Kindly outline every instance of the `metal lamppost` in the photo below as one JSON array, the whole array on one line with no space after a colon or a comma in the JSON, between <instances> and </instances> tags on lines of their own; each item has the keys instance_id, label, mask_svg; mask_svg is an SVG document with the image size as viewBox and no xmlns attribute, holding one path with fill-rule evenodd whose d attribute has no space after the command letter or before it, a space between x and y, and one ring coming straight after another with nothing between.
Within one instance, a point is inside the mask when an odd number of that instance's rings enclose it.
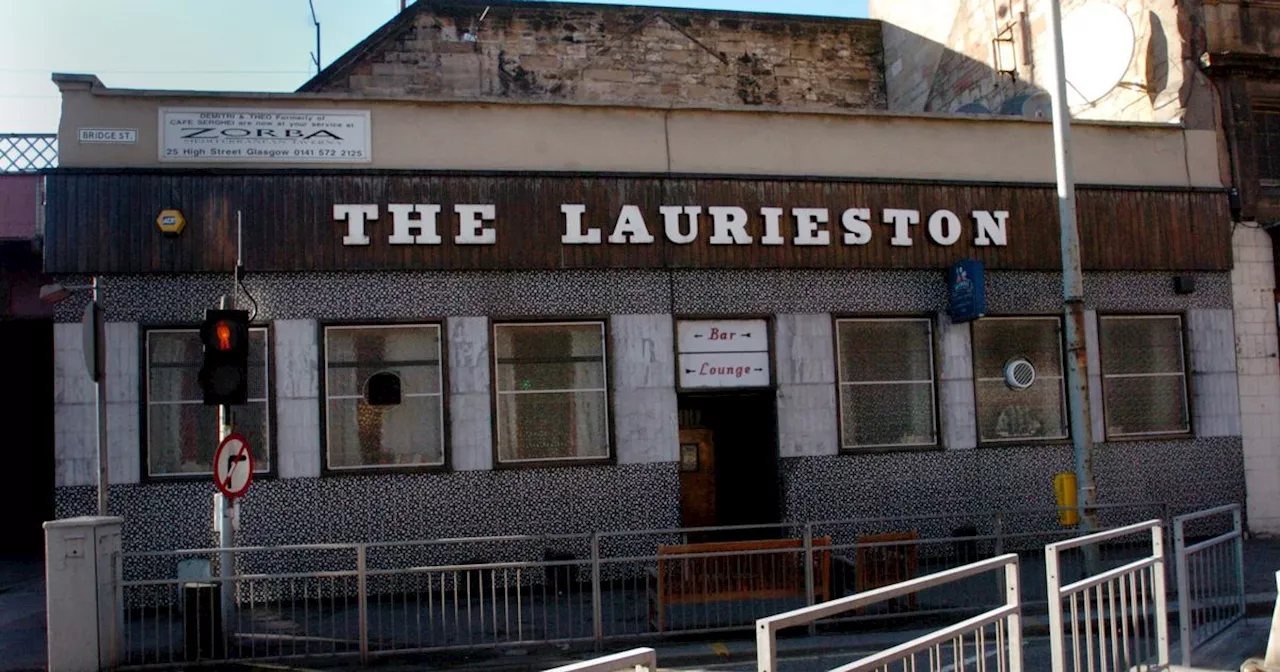
<instances>
[{"instance_id":1,"label":"metal lamppost","mask_svg":"<svg viewBox=\"0 0 1280 672\"><path fill-rule=\"evenodd\" d=\"M1049 0L1048 28L1051 41L1052 89L1052 105L1056 176L1058 192L1063 281L1063 293L1067 348L1067 378L1068 400L1078 494L1077 501L1081 531L1087 534L1097 529L1096 500L1092 461L1092 428L1089 398L1085 333L1085 310L1078 227L1076 213L1074 176L1070 147L1070 112L1068 104L1060 0ZM1094 558L1087 551L1086 564L1095 564Z\"/></svg>"},{"instance_id":2,"label":"metal lamppost","mask_svg":"<svg viewBox=\"0 0 1280 672\"><path fill-rule=\"evenodd\" d=\"M90 291L90 299L82 319L83 348L87 370L95 388L95 407L97 418L97 476L98 516L107 516L108 466L107 407L105 379L106 369L104 325L99 292L100 287L98 277L94 276L90 285L74 285L68 286L56 283L42 286L39 291L40 300L47 303L58 303L68 298L75 292Z\"/></svg>"}]
</instances>

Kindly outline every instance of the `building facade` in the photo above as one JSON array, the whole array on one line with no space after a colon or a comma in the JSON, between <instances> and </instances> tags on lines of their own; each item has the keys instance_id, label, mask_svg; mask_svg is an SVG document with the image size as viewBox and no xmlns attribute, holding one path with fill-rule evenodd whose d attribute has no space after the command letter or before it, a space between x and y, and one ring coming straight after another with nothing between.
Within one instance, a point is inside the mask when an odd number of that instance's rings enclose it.
<instances>
[{"instance_id":1,"label":"building facade","mask_svg":"<svg viewBox=\"0 0 1280 672\"><path fill-rule=\"evenodd\" d=\"M190 547L208 543L216 409L198 404L199 321L226 294L255 314L250 398L234 421L255 447L257 476L242 506L240 543L256 544L654 528L1052 507L1052 475L1072 468L1063 379L1058 240L1050 128L1030 121L901 116L873 112L760 110L757 106L687 108L370 97L365 94L226 94L112 90L90 76L57 76L63 99L61 167L47 176L45 270L66 283L100 275L107 318L111 508L126 518L127 548ZM1215 167L1212 133L1173 127L1081 124L1077 137L1099 499L1103 502L1162 501L1175 511L1243 500L1245 481L1233 323L1229 202ZM59 305L55 324L58 516L92 512L95 426L78 322L82 304ZM957 324L949 317L947 268L964 257L985 263L986 317ZM400 380L399 404L369 404L369 379L388 372ZM132 144L77 143L79 128L138 130ZM1023 359L1036 373L1026 390L1006 380L1006 368ZM161 234L156 218L173 209L187 222L177 237ZM244 268L241 287L232 282L238 257Z\"/></svg>"},{"instance_id":2,"label":"building facade","mask_svg":"<svg viewBox=\"0 0 1280 672\"><path fill-rule=\"evenodd\" d=\"M1255 533L1280 534L1280 429L1275 420L1280 401L1275 283L1277 271L1269 175L1274 152L1269 144L1270 94L1277 48L1270 36L1277 10L1268 3L1075 0L1062 3L1066 69L1070 109L1076 119L1158 122L1217 133L1222 181L1237 190L1232 202L1233 238L1233 299L1241 397L1251 527ZM1047 119L1052 73L1048 65L1051 44L1047 32L1048 1L1032 0L991 3L968 0L940 0L931 13L909 12L905 3L872 0L871 15L884 21L886 88L889 108L900 111L1011 115Z\"/></svg>"}]
</instances>

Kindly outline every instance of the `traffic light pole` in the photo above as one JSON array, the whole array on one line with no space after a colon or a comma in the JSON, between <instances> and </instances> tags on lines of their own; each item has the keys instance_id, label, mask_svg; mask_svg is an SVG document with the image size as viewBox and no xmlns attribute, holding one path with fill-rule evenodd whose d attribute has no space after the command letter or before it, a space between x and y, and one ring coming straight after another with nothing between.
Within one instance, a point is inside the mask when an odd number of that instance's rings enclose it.
<instances>
[{"instance_id":1,"label":"traffic light pole","mask_svg":"<svg viewBox=\"0 0 1280 672\"><path fill-rule=\"evenodd\" d=\"M97 498L98 516L108 516L109 463L107 426L108 422L108 407L105 365L101 370L94 372L95 386L95 407L97 418L97 445L98 453ZM92 279L90 299L94 313L93 336L94 342L90 344L86 343L83 347L95 349L93 367L98 368L105 360L98 351L106 347L103 331L99 327L101 326L100 309L99 278L95 275Z\"/></svg>"},{"instance_id":2,"label":"traffic light pole","mask_svg":"<svg viewBox=\"0 0 1280 672\"><path fill-rule=\"evenodd\" d=\"M228 550L234 546L233 525L235 502L219 491L214 496L218 503L217 512L220 524L219 531L219 569L223 630L228 636L233 632L231 617L233 612L234 596L233 586L230 578L233 574L233 554ZM218 407L219 417L219 444L233 432L233 418L231 406L221 403ZM220 309L227 309L227 300L225 296L220 300ZM234 308L234 289L230 305Z\"/></svg>"}]
</instances>

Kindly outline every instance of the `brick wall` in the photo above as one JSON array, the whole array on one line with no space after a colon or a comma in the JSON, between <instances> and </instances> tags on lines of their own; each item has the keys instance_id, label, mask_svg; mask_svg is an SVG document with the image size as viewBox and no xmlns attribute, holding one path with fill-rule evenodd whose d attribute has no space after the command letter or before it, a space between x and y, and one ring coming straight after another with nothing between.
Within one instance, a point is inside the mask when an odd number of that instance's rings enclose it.
<instances>
[{"instance_id":1,"label":"brick wall","mask_svg":"<svg viewBox=\"0 0 1280 672\"><path fill-rule=\"evenodd\" d=\"M912 11L913 5L897 0L871 0L871 16L883 20L889 109L906 112L952 112L969 103L979 103L995 113L1012 97L1048 91L1050 85L1050 44L1047 34L1048 0L938 0L930 12ZM1124 10L1134 31L1135 45L1127 70L1115 87L1098 99L1081 101L1072 106L1073 116L1083 119L1158 122L1186 119L1193 128L1209 128L1213 122L1212 94L1201 77L1191 85L1184 76L1194 71L1183 63L1184 54L1190 52L1180 26L1188 21L1174 0L1130 0L1116 3ZM997 62L996 36L1013 40L1006 57ZM1100 2L1104 0L1063 0L1064 18L1088 1ZM1068 62L1070 80L1073 66Z\"/></svg>"},{"instance_id":2,"label":"brick wall","mask_svg":"<svg viewBox=\"0 0 1280 672\"><path fill-rule=\"evenodd\" d=\"M303 91L348 92L379 96L511 97L525 99L654 104L731 105L880 109L885 107L880 24L875 21L789 17L771 15L557 4L504 6L491 4L483 21L478 20L486 5L463 1L449 4L419 3L304 87Z\"/></svg>"},{"instance_id":3,"label":"brick wall","mask_svg":"<svg viewBox=\"0 0 1280 672\"><path fill-rule=\"evenodd\" d=\"M1274 294L1275 278L1271 237L1255 225L1239 225L1233 237L1235 264L1232 275L1236 351L1249 528L1256 533L1280 535L1280 379L1278 375L1277 306Z\"/></svg>"}]
</instances>

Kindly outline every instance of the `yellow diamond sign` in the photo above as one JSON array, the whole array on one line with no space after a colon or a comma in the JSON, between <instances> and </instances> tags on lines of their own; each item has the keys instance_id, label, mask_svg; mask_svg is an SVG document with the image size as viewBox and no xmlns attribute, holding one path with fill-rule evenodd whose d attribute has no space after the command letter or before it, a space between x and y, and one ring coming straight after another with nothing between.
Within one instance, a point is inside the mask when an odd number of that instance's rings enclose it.
<instances>
[{"instance_id":1,"label":"yellow diamond sign","mask_svg":"<svg viewBox=\"0 0 1280 672\"><path fill-rule=\"evenodd\" d=\"M176 236L181 233L186 223L186 220L180 211L175 209L166 209L161 211L157 218L157 224L162 233L168 236Z\"/></svg>"}]
</instances>

